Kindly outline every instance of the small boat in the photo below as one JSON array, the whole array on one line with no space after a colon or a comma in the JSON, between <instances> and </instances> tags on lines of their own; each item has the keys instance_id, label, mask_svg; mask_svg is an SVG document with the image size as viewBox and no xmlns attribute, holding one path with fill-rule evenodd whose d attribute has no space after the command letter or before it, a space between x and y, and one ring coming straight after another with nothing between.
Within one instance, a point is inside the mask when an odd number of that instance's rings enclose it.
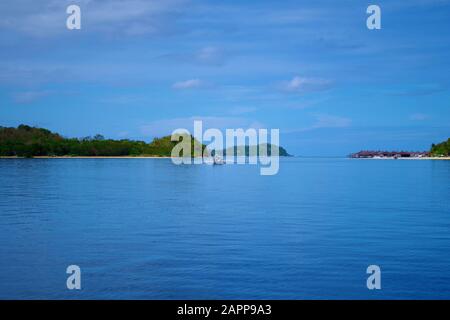
<instances>
[{"instance_id":1,"label":"small boat","mask_svg":"<svg viewBox=\"0 0 450 320\"><path fill-rule=\"evenodd\" d=\"M221 165L225 164L225 159L224 161L221 157L217 156L214 156L213 160L213 164L216 165Z\"/></svg>"}]
</instances>

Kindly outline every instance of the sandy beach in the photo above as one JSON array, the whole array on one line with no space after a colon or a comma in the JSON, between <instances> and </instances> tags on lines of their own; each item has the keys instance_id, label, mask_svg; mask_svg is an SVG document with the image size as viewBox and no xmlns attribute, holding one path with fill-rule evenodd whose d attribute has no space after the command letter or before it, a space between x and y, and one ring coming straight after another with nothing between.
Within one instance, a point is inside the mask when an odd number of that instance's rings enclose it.
<instances>
[{"instance_id":1,"label":"sandy beach","mask_svg":"<svg viewBox=\"0 0 450 320\"><path fill-rule=\"evenodd\" d=\"M398 158L401 160L450 160L450 157L423 157L421 158Z\"/></svg>"}]
</instances>

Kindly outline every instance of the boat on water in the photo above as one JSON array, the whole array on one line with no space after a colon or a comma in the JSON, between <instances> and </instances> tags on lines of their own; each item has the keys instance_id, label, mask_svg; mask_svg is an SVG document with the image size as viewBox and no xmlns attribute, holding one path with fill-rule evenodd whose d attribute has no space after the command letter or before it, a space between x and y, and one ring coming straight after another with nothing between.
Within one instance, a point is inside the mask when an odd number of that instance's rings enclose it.
<instances>
[{"instance_id":1,"label":"boat on water","mask_svg":"<svg viewBox=\"0 0 450 320\"><path fill-rule=\"evenodd\" d=\"M220 157L219 156L216 156L212 157L205 157L203 160L204 163L210 165L222 165L226 164L226 161Z\"/></svg>"},{"instance_id":2,"label":"boat on water","mask_svg":"<svg viewBox=\"0 0 450 320\"><path fill-rule=\"evenodd\" d=\"M221 165L225 164L225 160L218 156L214 156L213 160L213 164L216 165Z\"/></svg>"}]
</instances>

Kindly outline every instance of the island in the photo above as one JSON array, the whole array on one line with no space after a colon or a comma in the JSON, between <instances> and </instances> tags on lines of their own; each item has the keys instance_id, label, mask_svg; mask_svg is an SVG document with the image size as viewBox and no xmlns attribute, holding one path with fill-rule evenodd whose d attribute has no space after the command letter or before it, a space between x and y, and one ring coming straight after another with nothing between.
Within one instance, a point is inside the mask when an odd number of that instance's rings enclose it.
<instances>
[{"instance_id":1,"label":"island","mask_svg":"<svg viewBox=\"0 0 450 320\"><path fill-rule=\"evenodd\" d=\"M379 151L363 150L349 155L350 158L365 159L450 159L450 138L445 141L438 144L432 144L430 151Z\"/></svg>"},{"instance_id":2,"label":"island","mask_svg":"<svg viewBox=\"0 0 450 320\"><path fill-rule=\"evenodd\" d=\"M65 138L59 134L43 128L32 127L27 125L20 125L16 128L0 127L0 157L22 157L26 158L37 157L139 157L170 157L172 149L178 142L171 141L171 136L167 136L160 138L156 138L150 143L125 139L119 140L105 139L102 135L98 134L92 137L76 138ZM193 138L192 142L193 146L195 142ZM191 150L195 150L192 146Z\"/></svg>"},{"instance_id":3,"label":"island","mask_svg":"<svg viewBox=\"0 0 450 320\"><path fill-rule=\"evenodd\" d=\"M436 144L432 144L430 152L430 155L436 157L449 157L450 155L450 139L449 137L446 141Z\"/></svg>"},{"instance_id":4,"label":"island","mask_svg":"<svg viewBox=\"0 0 450 320\"><path fill-rule=\"evenodd\" d=\"M221 152L224 156L229 155L234 155L242 157L257 156L272 156L272 150L277 147L279 151L278 155L282 157L292 157L283 147L270 144L271 143L265 143L257 145L251 146L247 145L243 146L237 146L223 150ZM213 157L214 156L215 152L212 152Z\"/></svg>"},{"instance_id":5,"label":"island","mask_svg":"<svg viewBox=\"0 0 450 320\"><path fill-rule=\"evenodd\" d=\"M22 124L16 128L12 127L0 127L0 157L5 158L21 158L58 157L58 158L75 157L156 157L160 158L165 157L171 157L172 148L179 142L171 140L171 135L155 139L151 142L140 141L125 139L118 140L108 139L99 134L82 138L68 138L44 128L33 127ZM267 148L267 152L270 157L273 146L269 144L262 144L257 147L258 152L263 148ZM191 157L193 157L195 147L201 144L191 136L192 144L191 148L192 152ZM279 147L279 156L290 156L283 147ZM248 157L250 148L245 146L246 154ZM202 144L202 151L205 151L206 145ZM241 149L235 147L236 151ZM214 155L214 150L210 153Z\"/></svg>"}]
</instances>

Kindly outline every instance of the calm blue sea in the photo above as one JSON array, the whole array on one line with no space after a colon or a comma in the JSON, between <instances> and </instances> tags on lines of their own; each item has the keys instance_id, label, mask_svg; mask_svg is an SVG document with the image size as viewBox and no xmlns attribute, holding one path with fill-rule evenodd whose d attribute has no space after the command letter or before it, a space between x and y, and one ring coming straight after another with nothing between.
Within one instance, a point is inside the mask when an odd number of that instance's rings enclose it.
<instances>
[{"instance_id":1,"label":"calm blue sea","mask_svg":"<svg viewBox=\"0 0 450 320\"><path fill-rule=\"evenodd\" d=\"M0 299L311 299L450 298L450 161L406 160L373 160L288 158L281 160L280 173L274 176L260 176L258 167L253 165L196 166L176 166L168 159L64 159L0 160ZM74 263L82 269L82 291L69 291L66 287L66 268ZM366 286L366 269L371 263L381 267L381 290L369 291Z\"/></svg>"}]
</instances>

